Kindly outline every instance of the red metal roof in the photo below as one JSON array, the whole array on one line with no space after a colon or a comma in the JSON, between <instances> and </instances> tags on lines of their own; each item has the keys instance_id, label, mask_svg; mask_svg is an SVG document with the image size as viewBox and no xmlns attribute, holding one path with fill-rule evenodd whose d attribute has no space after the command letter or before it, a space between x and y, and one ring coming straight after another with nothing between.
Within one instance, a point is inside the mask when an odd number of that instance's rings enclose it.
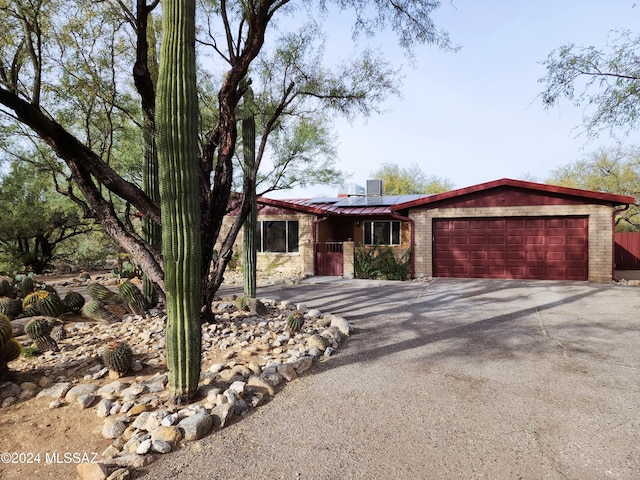
<instances>
[{"instance_id":1,"label":"red metal roof","mask_svg":"<svg viewBox=\"0 0 640 480\"><path fill-rule=\"evenodd\" d=\"M550 193L574 197L578 197L591 200L609 203L613 205L619 205L634 204L636 200L630 196L578 189L560 186L537 183L505 178L502 179L450 191L391 206L392 211L402 210L432 204L441 201L485 190L502 187L512 187L545 193Z\"/></svg>"},{"instance_id":2,"label":"red metal roof","mask_svg":"<svg viewBox=\"0 0 640 480\"><path fill-rule=\"evenodd\" d=\"M371 216L390 215L394 212L411 208L430 205L439 202L493 189L507 187L544 194L558 195L595 202L602 202L614 205L635 204L635 197L572 188L503 178L502 179L433 195L376 197L367 202L367 197L343 198L292 199L280 200L261 197L257 201L264 205L319 215L354 216Z\"/></svg>"}]
</instances>

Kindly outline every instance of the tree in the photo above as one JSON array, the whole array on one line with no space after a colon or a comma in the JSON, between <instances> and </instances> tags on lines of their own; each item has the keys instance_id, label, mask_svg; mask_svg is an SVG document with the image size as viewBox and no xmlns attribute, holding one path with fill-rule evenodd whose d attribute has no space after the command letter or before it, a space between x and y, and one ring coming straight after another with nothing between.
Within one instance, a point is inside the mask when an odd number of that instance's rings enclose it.
<instances>
[{"instance_id":1,"label":"tree","mask_svg":"<svg viewBox=\"0 0 640 480\"><path fill-rule=\"evenodd\" d=\"M452 189L454 185L450 180L441 178L434 175L430 176L421 170L418 164L415 163L405 168L401 168L399 165L390 163L383 163L379 169L370 174L375 178L383 181L384 193L386 195L425 194L430 194L441 193Z\"/></svg>"},{"instance_id":2,"label":"tree","mask_svg":"<svg viewBox=\"0 0 640 480\"><path fill-rule=\"evenodd\" d=\"M73 203L56 193L51 174L39 170L31 163L14 161L8 173L4 175L0 181L0 202L3 206L3 214L0 218L0 250L16 268L26 267L37 273L42 273L56 257L56 250L71 238L88 233L94 229L92 223L82 219L80 211Z\"/></svg>"},{"instance_id":3,"label":"tree","mask_svg":"<svg viewBox=\"0 0 640 480\"><path fill-rule=\"evenodd\" d=\"M165 68L180 67L175 61L189 59L186 72L165 70L160 76L157 100L175 99L175 110L159 111L156 118L160 174L160 204L141 188L134 169L126 168L142 160L142 149L128 142L129 125L142 126L139 102L154 119L154 105L144 101L153 84L143 45L147 35L145 19L159 2L137 0L135 13L119 0L93 2L90 9L80 0L0 0L0 23L5 34L0 41L0 83L1 129L5 134L19 125L39 148L50 148L65 165L61 170L71 180L63 191L81 207L85 215L99 222L105 232L138 261L144 272L167 302L171 326L166 346L176 354L169 363L182 362L171 385L176 401L182 401L193 393L199 347L187 345L197 339L193 316L198 313L203 321L213 320L209 307L233 252L233 244L250 208L248 189L257 188L248 181L238 215L221 244L220 253L214 259L214 250L231 197L238 132L238 108L245 91L246 79L264 47L266 37L278 20L294 14L310 14L318 7L322 15L331 4L355 16L355 35L368 35L388 27L397 34L401 45L409 51L416 44L434 44L450 49L447 34L435 28L430 16L439 3L431 0L322 0L313 3L290 0L223 1L201 0L201 46L217 56L216 75L200 77L191 58L197 39L191 35L194 0L163 2L163 35L161 63ZM318 65L296 72L292 82L284 82L272 115L266 116L265 131L277 132L281 115L303 96L317 99L324 107L343 114L372 111L384 91L386 67L365 52L357 70L346 76L316 77L311 89L300 90L300 95L290 96L310 72L327 72ZM163 253L133 227L129 214L131 208L163 228ZM198 111L192 95L196 83L213 86L216 102L209 111ZM168 36L179 23L183 36L175 45L182 54L166 50ZM139 103L128 76L122 75L132 66ZM362 86L373 83L383 86L370 95ZM192 127L201 118L206 120L199 137ZM199 310L194 311L196 286L200 288ZM199 211L193 203L194 191L199 195ZM182 77L184 83L159 85ZM181 132L187 137L173 138L168 132ZM167 14L177 22L167 23Z\"/></svg>"},{"instance_id":4,"label":"tree","mask_svg":"<svg viewBox=\"0 0 640 480\"><path fill-rule=\"evenodd\" d=\"M544 64L548 73L538 81L545 86L541 95L542 103L548 107L556 106L562 98L566 98L576 106L586 105L584 123L587 134L594 135L606 128L615 133L621 129L629 132L635 128L640 117L640 57L638 53L640 38L627 31L617 31L617 36L606 49L599 49L593 46L585 47L576 47L573 43L563 46L551 52Z\"/></svg>"},{"instance_id":5,"label":"tree","mask_svg":"<svg viewBox=\"0 0 640 480\"><path fill-rule=\"evenodd\" d=\"M640 197L640 149L635 147L624 149L620 148L612 150L601 149L592 153L586 158L555 169L551 173L547 183L588 190ZM640 230L640 210L633 206L629 209L618 213L616 217L616 227L621 230L632 228Z\"/></svg>"}]
</instances>

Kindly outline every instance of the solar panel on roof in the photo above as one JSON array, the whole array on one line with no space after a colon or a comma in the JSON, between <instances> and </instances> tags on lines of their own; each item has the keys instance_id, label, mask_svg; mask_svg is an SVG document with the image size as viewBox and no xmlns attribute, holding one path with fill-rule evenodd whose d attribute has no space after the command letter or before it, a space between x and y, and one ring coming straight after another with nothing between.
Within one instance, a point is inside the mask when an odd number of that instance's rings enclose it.
<instances>
[{"instance_id":1,"label":"solar panel on roof","mask_svg":"<svg viewBox=\"0 0 640 480\"><path fill-rule=\"evenodd\" d=\"M411 201L428 196L424 194L415 194L411 195L380 196L356 197L348 197L340 199L337 203L334 204L335 207L361 207L384 206L388 206Z\"/></svg>"}]
</instances>

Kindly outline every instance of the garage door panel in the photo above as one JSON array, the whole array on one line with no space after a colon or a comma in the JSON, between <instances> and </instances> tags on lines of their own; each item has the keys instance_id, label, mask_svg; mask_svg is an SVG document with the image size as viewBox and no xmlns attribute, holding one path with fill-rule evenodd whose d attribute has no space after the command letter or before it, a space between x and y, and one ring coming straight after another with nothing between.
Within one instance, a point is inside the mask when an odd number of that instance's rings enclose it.
<instances>
[{"instance_id":1,"label":"garage door panel","mask_svg":"<svg viewBox=\"0 0 640 480\"><path fill-rule=\"evenodd\" d=\"M516 218L442 219L434 219L434 275L440 276L587 280L588 276L588 217L517 217Z\"/></svg>"}]
</instances>

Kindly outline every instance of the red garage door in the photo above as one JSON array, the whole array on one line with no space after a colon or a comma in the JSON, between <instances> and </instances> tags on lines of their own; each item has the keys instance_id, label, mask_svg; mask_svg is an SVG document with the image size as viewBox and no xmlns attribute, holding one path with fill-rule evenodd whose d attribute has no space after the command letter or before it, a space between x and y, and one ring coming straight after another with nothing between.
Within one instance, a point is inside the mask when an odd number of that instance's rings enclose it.
<instances>
[{"instance_id":1,"label":"red garage door","mask_svg":"<svg viewBox=\"0 0 640 480\"><path fill-rule=\"evenodd\" d=\"M510 218L434 219L433 269L435 276L446 277L588 280L588 217L520 217Z\"/></svg>"}]
</instances>

